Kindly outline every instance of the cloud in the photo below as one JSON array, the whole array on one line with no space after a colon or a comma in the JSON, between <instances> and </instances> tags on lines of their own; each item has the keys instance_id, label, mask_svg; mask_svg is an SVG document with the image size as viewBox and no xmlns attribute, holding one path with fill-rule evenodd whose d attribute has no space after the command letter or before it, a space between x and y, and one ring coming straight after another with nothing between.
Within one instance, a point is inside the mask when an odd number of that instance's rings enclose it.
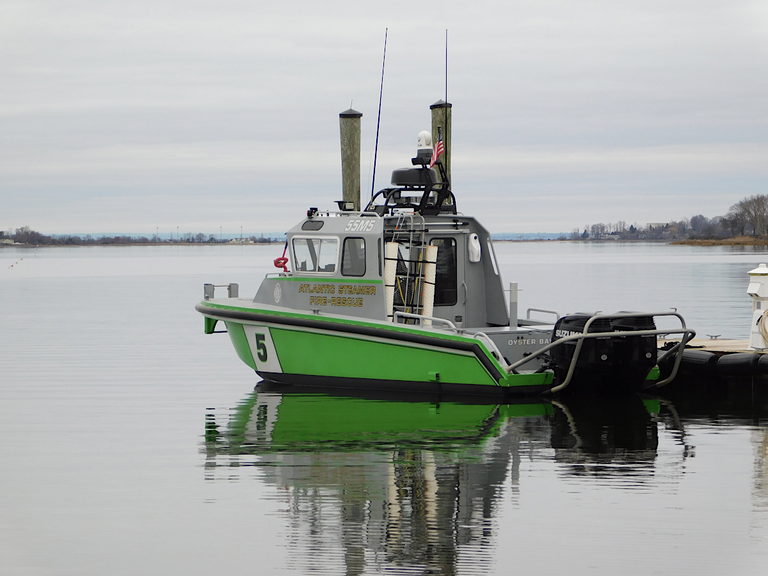
<instances>
[{"instance_id":1,"label":"cloud","mask_svg":"<svg viewBox=\"0 0 768 576\"><path fill-rule=\"evenodd\" d=\"M202 2L8 0L1 23L0 72L4 81L0 99L0 227L29 225L46 232L89 232L95 219L106 229L152 231L157 226L239 226L257 209L253 230L289 227L306 204L330 206L339 194L338 113L351 105L363 112L363 189L370 186L385 27L389 29L377 173L377 186L386 185L390 169L409 163L417 133L429 125L428 105L445 95L445 28L449 29L448 96L454 105L454 181L462 210L482 217L493 231L563 231L593 221L662 221L700 212L714 217L746 194L765 193L768 76L761 74L768 52L764 39L768 7L753 1L611 2L605 1L442 2L438 10L417 9L409 2L290 1L272 5L242 1Z\"/></svg>"}]
</instances>

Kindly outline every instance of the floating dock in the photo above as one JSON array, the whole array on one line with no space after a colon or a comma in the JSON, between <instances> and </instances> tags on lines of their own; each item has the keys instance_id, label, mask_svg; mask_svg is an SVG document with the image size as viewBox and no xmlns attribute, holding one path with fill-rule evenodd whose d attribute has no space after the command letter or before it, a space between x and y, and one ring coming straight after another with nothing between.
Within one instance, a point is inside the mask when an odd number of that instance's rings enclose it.
<instances>
[{"instance_id":1,"label":"floating dock","mask_svg":"<svg viewBox=\"0 0 768 576\"><path fill-rule=\"evenodd\" d=\"M718 356L735 353L755 353L760 354L760 351L750 350L748 340L722 339L718 337L716 338L695 338L687 343L686 349L699 349L711 352ZM674 341L670 339L662 342Z\"/></svg>"},{"instance_id":2,"label":"floating dock","mask_svg":"<svg viewBox=\"0 0 768 576\"><path fill-rule=\"evenodd\" d=\"M768 377L768 351L749 349L749 340L722 339L717 336L707 338L695 338L687 343L682 357L679 374L683 376L711 376L742 377L761 376ZM660 352L680 340L669 339L660 341Z\"/></svg>"}]
</instances>

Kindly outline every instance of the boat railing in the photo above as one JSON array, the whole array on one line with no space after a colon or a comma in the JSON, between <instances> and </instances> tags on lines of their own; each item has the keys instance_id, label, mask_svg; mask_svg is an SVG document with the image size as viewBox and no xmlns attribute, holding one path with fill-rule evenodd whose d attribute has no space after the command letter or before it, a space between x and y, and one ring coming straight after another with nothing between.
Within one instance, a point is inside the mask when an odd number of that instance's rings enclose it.
<instances>
[{"instance_id":1,"label":"boat railing","mask_svg":"<svg viewBox=\"0 0 768 576\"><path fill-rule=\"evenodd\" d=\"M657 365L663 364L666 359L674 355L674 362L669 376L660 382L655 383L656 389L664 386L673 380L677 374L682 358L682 353L686 343L692 339L696 334L695 330L687 328L684 320L678 312L666 312L649 313L632 312L609 314L594 314L584 325L583 332L564 336L546 345L520 360L509 365L504 369L509 373L516 373L519 368L557 347L576 341L576 346L565 379L549 391L556 393L566 388L570 383L573 377L584 342L590 339L626 337L658 336L680 335L681 341L662 354L657 360ZM626 330L606 332L589 332L591 325L598 320L640 317L644 318L660 316L676 317L680 322L680 327L668 329Z\"/></svg>"},{"instance_id":2,"label":"boat railing","mask_svg":"<svg viewBox=\"0 0 768 576\"><path fill-rule=\"evenodd\" d=\"M400 317L419 320L422 323L441 324L446 326L451 329L454 333L476 338L484 343L486 347L496 359L501 363L505 362L503 355L493 340L486 333L477 331L467 332L463 329L458 328L454 323L449 320L442 318L402 312L398 311L394 313L395 321Z\"/></svg>"},{"instance_id":3,"label":"boat railing","mask_svg":"<svg viewBox=\"0 0 768 576\"><path fill-rule=\"evenodd\" d=\"M382 218L382 215L372 211L364 210L319 210L312 214L316 217L333 218L359 218L363 217Z\"/></svg>"},{"instance_id":4,"label":"boat railing","mask_svg":"<svg viewBox=\"0 0 768 576\"><path fill-rule=\"evenodd\" d=\"M396 323L398 318L404 318L417 320L421 323L427 324L428 323L435 324L435 323L448 326L451 330L459 334L461 331L454 323L446 319L431 316L427 316L399 311L394 311L394 320Z\"/></svg>"},{"instance_id":5,"label":"boat railing","mask_svg":"<svg viewBox=\"0 0 768 576\"><path fill-rule=\"evenodd\" d=\"M204 286L204 299L209 300L215 297L215 288L221 288L226 287L228 290L228 298L238 298L239 294L239 286L237 283L221 284L218 285L206 283Z\"/></svg>"},{"instance_id":6,"label":"boat railing","mask_svg":"<svg viewBox=\"0 0 768 576\"><path fill-rule=\"evenodd\" d=\"M525 325L549 325L553 324L560 318L560 314L556 311L552 310L536 308L528 308L526 312L526 319L520 322L520 324ZM538 320L531 318L531 312L535 312L554 316L554 322L549 322Z\"/></svg>"}]
</instances>

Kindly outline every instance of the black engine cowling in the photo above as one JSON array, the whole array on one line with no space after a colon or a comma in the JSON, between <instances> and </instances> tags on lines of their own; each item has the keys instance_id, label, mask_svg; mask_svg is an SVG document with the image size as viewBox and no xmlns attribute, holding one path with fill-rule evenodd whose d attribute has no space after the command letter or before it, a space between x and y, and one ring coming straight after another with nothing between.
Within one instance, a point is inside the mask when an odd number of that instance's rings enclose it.
<instances>
[{"instance_id":1,"label":"black engine cowling","mask_svg":"<svg viewBox=\"0 0 768 576\"><path fill-rule=\"evenodd\" d=\"M651 368L656 365L657 340L655 335L634 336L613 334L617 332L631 332L643 330L654 330L656 327L652 316L611 317L607 316L598 318L590 324L589 333L604 333L606 336L584 339L577 361L573 377L569 386L583 390L607 391L612 390L623 391L640 389ZM565 379L577 347L578 340L572 340L554 348L552 354L556 383L562 383ZM583 333L591 314L574 314L560 318L554 327L552 341L559 340L570 335Z\"/></svg>"}]
</instances>

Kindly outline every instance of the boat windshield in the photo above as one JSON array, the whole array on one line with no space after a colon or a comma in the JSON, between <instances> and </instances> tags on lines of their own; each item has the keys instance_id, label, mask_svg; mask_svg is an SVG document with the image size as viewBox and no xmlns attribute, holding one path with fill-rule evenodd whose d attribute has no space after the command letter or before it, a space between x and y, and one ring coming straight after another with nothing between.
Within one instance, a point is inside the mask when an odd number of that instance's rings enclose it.
<instances>
[{"instance_id":1,"label":"boat windshield","mask_svg":"<svg viewBox=\"0 0 768 576\"><path fill-rule=\"evenodd\" d=\"M295 266L295 270L303 272L310 272L331 273L335 272L336 268L338 249L338 240L335 238L294 238L292 242Z\"/></svg>"},{"instance_id":2,"label":"boat windshield","mask_svg":"<svg viewBox=\"0 0 768 576\"><path fill-rule=\"evenodd\" d=\"M341 271L343 276L364 276L366 271L365 260L365 240L362 238L345 238L343 243L342 260L342 264Z\"/></svg>"}]
</instances>

